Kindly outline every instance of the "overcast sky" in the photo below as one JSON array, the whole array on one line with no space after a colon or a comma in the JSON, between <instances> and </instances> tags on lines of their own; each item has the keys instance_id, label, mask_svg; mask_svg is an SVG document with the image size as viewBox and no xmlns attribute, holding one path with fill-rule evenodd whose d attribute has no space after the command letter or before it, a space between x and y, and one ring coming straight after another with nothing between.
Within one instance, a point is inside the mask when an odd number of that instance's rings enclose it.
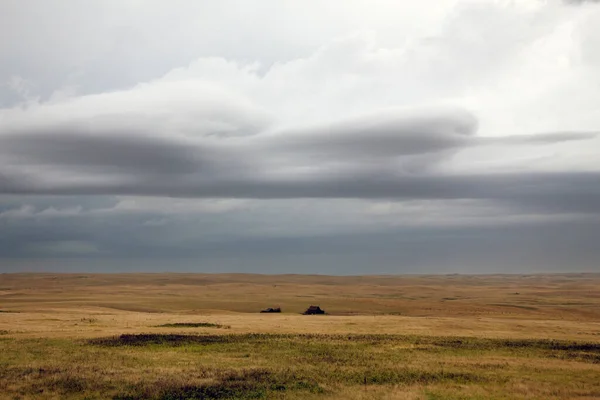
<instances>
[{"instance_id":1,"label":"overcast sky","mask_svg":"<svg viewBox=\"0 0 600 400\"><path fill-rule=\"evenodd\" d=\"M0 271L170 271L346 274L431 273L600 272L600 5L597 1L523 0L474 1L442 0L420 2L389 0L290 1L6 0L0 1Z\"/></svg>"}]
</instances>

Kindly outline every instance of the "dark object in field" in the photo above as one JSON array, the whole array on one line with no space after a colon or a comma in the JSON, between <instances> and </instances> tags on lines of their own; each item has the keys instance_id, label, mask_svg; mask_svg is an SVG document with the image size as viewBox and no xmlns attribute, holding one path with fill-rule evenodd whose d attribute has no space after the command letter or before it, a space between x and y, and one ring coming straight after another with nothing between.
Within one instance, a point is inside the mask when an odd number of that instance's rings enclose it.
<instances>
[{"instance_id":1,"label":"dark object in field","mask_svg":"<svg viewBox=\"0 0 600 400\"><path fill-rule=\"evenodd\" d=\"M260 311L262 313L281 313L281 307L273 308L270 307Z\"/></svg>"},{"instance_id":2,"label":"dark object in field","mask_svg":"<svg viewBox=\"0 0 600 400\"><path fill-rule=\"evenodd\" d=\"M314 306L312 305L302 314L307 315L320 315L325 314L325 311L320 308L319 306Z\"/></svg>"}]
</instances>

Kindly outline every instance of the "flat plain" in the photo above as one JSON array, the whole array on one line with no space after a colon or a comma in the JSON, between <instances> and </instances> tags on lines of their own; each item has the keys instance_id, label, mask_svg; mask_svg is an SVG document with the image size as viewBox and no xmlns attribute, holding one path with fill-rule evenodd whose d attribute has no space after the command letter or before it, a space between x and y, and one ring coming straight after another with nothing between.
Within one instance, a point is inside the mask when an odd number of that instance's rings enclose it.
<instances>
[{"instance_id":1,"label":"flat plain","mask_svg":"<svg viewBox=\"0 0 600 400\"><path fill-rule=\"evenodd\" d=\"M170 274L0 274L0 397L11 399L107 399L224 399L267 398L318 399L585 399L600 398L600 274L381 276L339 277L310 275ZM310 305L320 305L328 314L309 316L300 314ZM264 314L258 312L265 307L282 307L282 314Z\"/></svg>"}]
</instances>

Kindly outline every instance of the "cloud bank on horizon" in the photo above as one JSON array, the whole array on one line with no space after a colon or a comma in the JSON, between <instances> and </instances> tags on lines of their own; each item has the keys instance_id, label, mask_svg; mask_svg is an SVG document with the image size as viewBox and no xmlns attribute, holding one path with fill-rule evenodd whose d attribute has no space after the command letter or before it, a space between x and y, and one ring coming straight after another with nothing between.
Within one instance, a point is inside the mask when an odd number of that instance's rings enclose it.
<instances>
[{"instance_id":1,"label":"cloud bank on horizon","mask_svg":"<svg viewBox=\"0 0 600 400\"><path fill-rule=\"evenodd\" d=\"M84 268L110 261L118 268L170 270L163 264L150 266L147 260L169 259L174 269L352 273L390 272L598 270L600 251L589 242L600 226L600 8L596 3L526 0L510 2L444 0L438 8L393 2L330 2L327 7L289 2L224 2L217 4L110 1L84 8L76 1L56 3L7 1L0 6L0 55L3 61L0 70L0 254L5 270ZM59 17L71 22L55 26Z\"/></svg>"}]
</instances>

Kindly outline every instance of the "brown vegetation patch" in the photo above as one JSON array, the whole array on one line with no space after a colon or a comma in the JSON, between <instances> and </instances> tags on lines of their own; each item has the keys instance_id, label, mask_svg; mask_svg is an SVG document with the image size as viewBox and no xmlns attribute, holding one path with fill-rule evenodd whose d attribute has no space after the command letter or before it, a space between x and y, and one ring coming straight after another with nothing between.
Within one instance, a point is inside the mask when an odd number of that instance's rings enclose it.
<instances>
[{"instance_id":1,"label":"brown vegetation patch","mask_svg":"<svg viewBox=\"0 0 600 400\"><path fill-rule=\"evenodd\" d=\"M169 381L161 381L136 385L131 391L113 396L115 400L151 399L162 400L189 399L252 399L269 398L271 394L278 393L282 394L289 391L306 391L314 393L320 393L324 391L316 382L290 372L276 373L267 369L247 369L236 371L225 371L218 374L211 382L194 384L188 384Z\"/></svg>"},{"instance_id":2,"label":"brown vegetation patch","mask_svg":"<svg viewBox=\"0 0 600 400\"><path fill-rule=\"evenodd\" d=\"M169 323L155 326L157 327L180 328L196 328L200 327L209 328L223 328L227 329L231 326L213 323L203 322L180 322L178 323Z\"/></svg>"}]
</instances>

